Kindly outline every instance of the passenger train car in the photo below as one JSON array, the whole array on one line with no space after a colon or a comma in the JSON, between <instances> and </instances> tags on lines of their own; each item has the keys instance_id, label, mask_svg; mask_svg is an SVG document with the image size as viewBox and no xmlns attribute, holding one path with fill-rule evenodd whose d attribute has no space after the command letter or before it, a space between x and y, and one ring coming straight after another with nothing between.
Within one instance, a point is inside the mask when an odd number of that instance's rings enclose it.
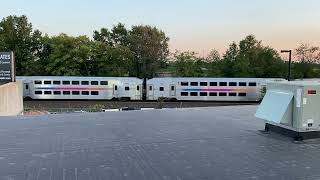
<instances>
[{"instance_id":1,"label":"passenger train car","mask_svg":"<svg viewBox=\"0 0 320 180\"><path fill-rule=\"evenodd\" d=\"M260 101L264 96L263 89L268 81L277 81L282 79L268 79L246 78L156 78L147 81L148 88L147 89L147 96L148 100L157 100L161 98L171 99L184 101L188 100L189 101Z\"/></svg>"},{"instance_id":2,"label":"passenger train car","mask_svg":"<svg viewBox=\"0 0 320 180\"><path fill-rule=\"evenodd\" d=\"M34 99L82 100L148 100L153 101L163 99L169 100L190 101L260 101L263 96L263 90L268 81L283 81L283 79L270 79L248 78L156 78L143 81L142 79L126 77L84 77L52 76L22 76L16 78L24 82L24 97Z\"/></svg>"},{"instance_id":3,"label":"passenger train car","mask_svg":"<svg viewBox=\"0 0 320 180\"><path fill-rule=\"evenodd\" d=\"M72 77L64 76L66 77L50 76L25 76L23 77L17 77L18 80L22 80L24 85L24 97L34 99L66 99L70 100L75 99L75 100L79 99L108 100L116 99L135 100L141 100L142 96L142 85L143 81L137 78L117 77Z\"/></svg>"}]
</instances>

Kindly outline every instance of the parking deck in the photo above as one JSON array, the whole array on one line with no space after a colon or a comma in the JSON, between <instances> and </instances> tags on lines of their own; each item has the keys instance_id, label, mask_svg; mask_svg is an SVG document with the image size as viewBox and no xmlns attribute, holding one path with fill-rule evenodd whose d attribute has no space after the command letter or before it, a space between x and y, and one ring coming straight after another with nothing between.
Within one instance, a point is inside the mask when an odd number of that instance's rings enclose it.
<instances>
[{"instance_id":1,"label":"parking deck","mask_svg":"<svg viewBox=\"0 0 320 180\"><path fill-rule=\"evenodd\" d=\"M258 106L236 106L232 107L222 107L183 109L120 112L71 114L30 117L0 118L0 179L6 180L13 179L23 179L90 180L110 179L121 180L195 180L230 179L320 179L320 140L314 140L301 143L294 143L290 138L286 138L276 134L265 134L259 131L264 129L264 123L253 116Z\"/></svg>"}]
</instances>

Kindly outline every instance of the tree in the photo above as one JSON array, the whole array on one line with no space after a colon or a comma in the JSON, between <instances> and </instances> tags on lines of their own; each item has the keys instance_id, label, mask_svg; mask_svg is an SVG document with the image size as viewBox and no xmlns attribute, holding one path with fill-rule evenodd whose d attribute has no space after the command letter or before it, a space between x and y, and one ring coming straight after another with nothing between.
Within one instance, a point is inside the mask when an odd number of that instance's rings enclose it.
<instances>
[{"instance_id":1,"label":"tree","mask_svg":"<svg viewBox=\"0 0 320 180\"><path fill-rule=\"evenodd\" d=\"M168 56L169 52L168 43L169 39L164 32L160 30L155 27L148 26L144 26L140 25L141 26L133 26L129 33L129 46L130 50L134 52L134 64L135 68L133 74L138 77L152 78L158 69L159 70L161 66Z\"/></svg>"},{"instance_id":2,"label":"tree","mask_svg":"<svg viewBox=\"0 0 320 180\"><path fill-rule=\"evenodd\" d=\"M37 30L33 31L32 24L28 22L27 16L9 16L1 20L0 25L0 45L1 51L14 51L15 55L17 75L31 75L34 71L34 67L35 61L40 58L36 56L42 51L41 43L42 39L41 32Z\"/></svg>"},{"instance_id":3,"label":"tree","mask_svg":"<svg viewBox=\"0 0 320 180\"><path fill-rule=\"evenodd\" d=\"M307 44L301 44L295 51L295 59L299 62L294 64L294 72L298 77L296 78L307 78L318 77L320 76L319 72L319 68L315 65L320 63L320 48L316 46L312 46Z\"/></svg>"}]
</instances>

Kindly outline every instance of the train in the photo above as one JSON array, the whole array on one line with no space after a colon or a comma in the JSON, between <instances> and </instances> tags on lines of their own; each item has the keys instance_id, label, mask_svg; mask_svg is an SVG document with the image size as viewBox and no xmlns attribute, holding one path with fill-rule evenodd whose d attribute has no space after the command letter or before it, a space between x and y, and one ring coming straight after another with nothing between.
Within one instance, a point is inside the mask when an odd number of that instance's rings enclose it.
<instances>
[{"instance_id":1,"label":"train","mask_svg":"<svg viewBox=\"0 0 320 180\"><path fill-rule=\"evenodd\" d=\"M115 100L138 101L144 100L149 101L169 100L172 101L247 101L256 102L262 100L264 93L264 89L267 83L273 81L285 81L284 79L258 78L187 78L171 77L147 79L141 79L134 77L85 77L63 76L18 76L17 79L23 82L23 94L25 99L44 100Z\"/></svg>"}]
</instances>

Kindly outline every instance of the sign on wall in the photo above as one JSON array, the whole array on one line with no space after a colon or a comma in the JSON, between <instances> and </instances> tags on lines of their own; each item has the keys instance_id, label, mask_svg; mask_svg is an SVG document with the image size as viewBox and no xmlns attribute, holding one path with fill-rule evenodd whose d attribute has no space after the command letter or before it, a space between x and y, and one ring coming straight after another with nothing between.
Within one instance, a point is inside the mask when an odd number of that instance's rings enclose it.
<instances>
[{"instance_id":1,"label":"sign on wall","mask_svg":"<svg viewBox=\"0 0 320 180\"><path fill-rule=\"evenodd\" d=\"M13 52L0 52L0 84L6 84L4 83L14 82L15 80L15 67L14 56Z\"/></svg>"}]
</instances>

